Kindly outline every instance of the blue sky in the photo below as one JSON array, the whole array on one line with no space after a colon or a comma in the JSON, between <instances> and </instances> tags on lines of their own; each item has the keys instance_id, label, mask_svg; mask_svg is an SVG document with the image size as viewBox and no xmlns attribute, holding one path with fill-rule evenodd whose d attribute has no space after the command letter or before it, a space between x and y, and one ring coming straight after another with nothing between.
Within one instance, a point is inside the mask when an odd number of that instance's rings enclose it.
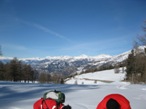
<instances>
[{"instance_id":1,"label":"blue sky","mask_svg":"<svg viewBox=\"0 0 146 109\"><path fill-rule=\"evenodd\" d=\"M3 56L23 58L37 57L56 56L62 56L66 55L71 56L76 56L84 54L92 56L103 54L116 55L127 51L131 49L133 45L133 42L137 35L142 33L142 25L144 24L144 20L146 20L146 0L0 0L0 43L2 50Z\"/></svg>"}]
</instances>

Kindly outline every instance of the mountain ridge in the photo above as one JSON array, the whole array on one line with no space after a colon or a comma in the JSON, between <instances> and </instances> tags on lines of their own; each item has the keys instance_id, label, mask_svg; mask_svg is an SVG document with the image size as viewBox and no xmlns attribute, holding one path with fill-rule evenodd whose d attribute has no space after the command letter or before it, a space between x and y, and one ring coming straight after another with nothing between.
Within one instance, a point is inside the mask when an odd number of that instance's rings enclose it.
<instances>
[{"instance_id":1,"label":"mountain ridge","mask_svg":"<svg viewBox=\"0 0 146 109\"><path fill-rule=\"evenodd\" d=\"M127 60L128 54L129 56L130 51L127 51L127 52L114 56L106 55L108 54L103 54L95 56L88 56L84 54L79 56L48 56L44 58L19 58L17 59L23 62L32 66L32 67L40 72L55 73L66 75L72 75L72 74L84 72L90 69L95 69L99 68L103 66L110 66L112 63L113 67L116 63L123 62L126 58ZM8 62L14 58L11 57L0 57L0 61L4 62L4 63Z\"/></svg>"},{"instance_id":2,"label":"mountain ridge","mask_svg":"<svg viewBox=\"0 0 146 109\"><path fill-rule=\"evenodd\" d=\"M62 56L47 56L43 58L38 57L26 58L17 58L20 60L38 60L51 59L65 59L74 58L79 59L92 58L98 58L109 57L113 57L111 55L103 54L102 54L95 56L91 56L83 54L82 55L76 56L70 56L66 55ZM0 56L0 59L12 59L15 57L10 57Z\"/></svg>"}]
</instances>

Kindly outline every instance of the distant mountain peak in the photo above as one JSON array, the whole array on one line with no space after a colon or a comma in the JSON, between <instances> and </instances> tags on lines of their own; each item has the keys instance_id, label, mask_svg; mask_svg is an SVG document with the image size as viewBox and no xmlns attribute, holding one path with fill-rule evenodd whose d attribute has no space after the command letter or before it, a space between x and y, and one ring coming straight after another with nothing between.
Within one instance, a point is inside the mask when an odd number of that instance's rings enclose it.
<instances>
[{"instance_id":1,"label":"distant mountain peak","mask_svg":"<svg viewBox=\"0 0 146 109\"><path fill-rule=\"evenodd\" d=\"M111 58L113 56L105 54L101 54L95 57L100 58Z\"/></svg>"}]
</instances>

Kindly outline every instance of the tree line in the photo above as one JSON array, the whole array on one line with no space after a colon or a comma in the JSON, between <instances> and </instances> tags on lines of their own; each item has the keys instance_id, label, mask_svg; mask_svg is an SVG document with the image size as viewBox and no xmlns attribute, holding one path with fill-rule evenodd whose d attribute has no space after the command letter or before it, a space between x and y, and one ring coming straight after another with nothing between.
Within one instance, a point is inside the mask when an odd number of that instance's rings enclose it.
<instances>
[{"instance_id":1,"label":"tree line","mask_svg":"<svg viewBox=\"0 0 146 109\"><path fill-rule=\"evenodd\" d=\"M126 71L127 72L126 79L134 83L137 83L142 82L146 83L146 48L143 53L137 53L137 51L138 50L134 49L130 52L132 53L128 56L126 68L127 68Z\"/></svg>"},{"instance_id":2,"label":"tree line","mask_svg":"<svg viewBox=\"0 0 146 109\"><path fill-rule=\"evenodd\" d=\"M146 33L145 35L146 30L146 26L143 27L144 33L144 35L142 35L138 36L134 44L134 46L129 55L127 60L126 69L127 74L126 75L126 80L130 81L134 83L139 83L141 82L146 83L146 48L144 48L144 50L143 50L138 47L143 46L145 46L146 47ZM146 22L145 23L146 25Z\"/></svg>"},{"instance_id":3,"label":"tree line","mask_svg":"<svg viewBox=\"0 0 146 109\"><path fill-rule=\"evenodd\" d=\"M26 64L21 61L20 61L16 58L13 59L9 62L6 63L0 62L0 80L6 81L10 81L19 82L17 81L23 82L21 81L26 82L32 82L36 81L42 83L51 83L49 82L55 83L59 83L63 84L64 83L63 76L55 73L51 74L47 72L42 71L38 71L31 67L31 65Z\"/></svg>"},{"instance_id":4,"label":"tree line","mask_svg":"<svg viewBox=\"0 0 146 109\"><path fill-rule=\"evenodd\" d=\"M38 72L35 70L29 65L23 63L16 58L12 59L10 62L6 63L0 62L0 80L15 81L15 82L19 81L30 82L30 81L32 82L36 80L38 76Z\"/></svg>"}]
</instances>

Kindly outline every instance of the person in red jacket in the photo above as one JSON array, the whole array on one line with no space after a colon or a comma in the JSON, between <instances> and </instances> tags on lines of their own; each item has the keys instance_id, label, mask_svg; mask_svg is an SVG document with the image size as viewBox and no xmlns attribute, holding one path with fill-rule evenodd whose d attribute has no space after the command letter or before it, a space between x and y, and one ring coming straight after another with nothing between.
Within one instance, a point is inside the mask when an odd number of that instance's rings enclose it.
<instances>
[{"instance_id":1,"label":"person in red jacket","mask_svg":"<svg viewBox=\"0 0 146 109\"><path fill-rule=\"evenodd\" d=\"M43 94L43 97L35 102L33 106L33 109L71 109L71 106L70 105L66 105L62 104L65 102L65 94L60 91L52 90L53 91L49 91Z\"/></svg>"},{"instance_id":2,"label":"person in red jacket","mask_svg":"<svg viewBox=\"0 0 146 109\"><path fill-rule=\"evenodd\" d=\"M127 98L126 99L123 95L119 94L110 94L106 96L105 96L101 102L97 105L96 109L131 109L130 103Z\"/></svg>"},{"instance_id":3,"label":"person in red jacket","mask_svg":"<svg viewBox=\"0 0 146 109\"><path fill-rule=\"evenodd\" d=\"M55 100L51 99L45 99L45 100L42 98L40 99L34 103L33 108L34 109L71 109L71 106L67 105L65 105L62 103L57 103Z\"/></svg>"}]
</instances>

